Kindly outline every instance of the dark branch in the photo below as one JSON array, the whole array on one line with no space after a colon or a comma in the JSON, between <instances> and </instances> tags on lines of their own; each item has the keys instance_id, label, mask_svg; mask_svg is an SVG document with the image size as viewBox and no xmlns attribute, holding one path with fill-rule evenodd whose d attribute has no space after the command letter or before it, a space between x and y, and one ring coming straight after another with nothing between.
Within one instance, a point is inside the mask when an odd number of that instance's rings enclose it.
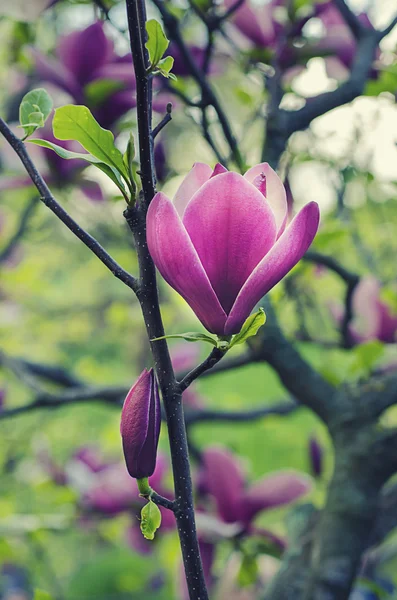
<instances>
[{"instance_id":1,"label":"dark branch","mask_svg":"<svg viewBox=\"0 0 397 600\"><path fill-rule=\"evenodd\" d=\"M181 393L189 387L194 380L207 371L211 369L222 359L226 352L218 348L214 348L208 357L199 365L187 374L185 376L179 383L179 389Z\"/></svg>"},{"instance_id":2,"label":"dark branch","mask_svg":"<svg viewBox=\"0 0 397 600\"><path fill-rule=\"evenodd\" d=\"M266 298L265 307L267 318L266 324L257 334L257 343L260 344L262 360L266 361L277 373L283 384L293 397L302 404L309 407L325 422L329 422L335 412L338 408L335 402L336 389L330 384L301 357L299 353L285 337L279 326L273 309L268 298Z\"/></svg>"},{"instance_id":3,"label":"dark branch","mask_svg":"<svg viewBox=\"0 0 397 600\"><path fill-rule=\"evenodd\" d=\"M245 411L219 411L207 409L193 409L185 413L185 422L189 426L199 423L210 422L227 422L240 423L254 421L270 416L285 416L294 412L301 406L294 402L283 402L278 404Z\"/></svg>"},{"instance_id":4,"label":"dark branch","mask_svg":"<svg viewBox=\"0 0 397 600\"><path fill-rule=\"evenodd\" d=\"M333 257L327 256L314 251L308 251L304 257L305 260L325 266L334 272L345 281L347 285L345 297L345 310L340 329L343 346L347 348L351 347L352 343L350 332L350 324L353 317L353 294L360 280L358 275L348 270L337 262Z\"/></svg>"},{"instance_id":5,"label":"dark branch","mask_svg":"<svg viewBox=\"0 0 397 600\"><path fill-rule=\"evenodd\" d=\"M360 39L364 28L358 18L349 7L344 0L333 0L340 13L356 39Z\"/></svg>"},{"instance_id":6,"label":"dark branch","mask_svg":"<svg viewBox=\"0 0 397 600\"><path fill-rule=\"evenodd\" d=\"M165 27L169 36L176 44L187 67L189 72L200 88L203 102L208 105L212 105L216 112L225 137L230 147L235 162L240 170L244 170L244 162L238 147L236 139L232 131L228 120L212 88L208 82L205 76L195 62L181 35L177 18L169 12L163 0L154 0L154 3L157 7L162 15Z\"/></svg>"},{"instance_id":7,"label":"dark branch","mask_svg":"<svg viewBox=\"0 0 397 600\"><path fill-rule=\"evenodd\" d=\"M160 122L152 131L152 136L153 140L155 139L160 132L172 119L172 103L168 103L167 106L167 110L166 114Z\"/></svg>"},{"instance_id":8,"label":"dark branch","mask_svg":"<svg viewBox=\"0 0 397 600\"><path fill-rule=\"evenodd\" d=\"M36 168L29 155L23 142L15 136L3 119L0 118L0 132L14 150L19 157L26 170L40 194L41 201L67 226L69 230L85 244L113 274L135 292L138 290L138 281L130 274L121 267L92 236L76 223L54 198L45 182Z\"/></svg>"},{"instance_id":9,"label":"dark branch","mask_svg":"<svg viewBox=\"0 0 397 600\"><path fill-rule=\"evenodd\" d=\"M0 263L8 259L11 255L13 251L21 240L26 232L29 226L32 217L38 205L39 199L38 197L35 197L29 201L24 210L21 216L19 224L15 232L10 239L6 245L0 253Z\"/></svg>"}]
</instances>

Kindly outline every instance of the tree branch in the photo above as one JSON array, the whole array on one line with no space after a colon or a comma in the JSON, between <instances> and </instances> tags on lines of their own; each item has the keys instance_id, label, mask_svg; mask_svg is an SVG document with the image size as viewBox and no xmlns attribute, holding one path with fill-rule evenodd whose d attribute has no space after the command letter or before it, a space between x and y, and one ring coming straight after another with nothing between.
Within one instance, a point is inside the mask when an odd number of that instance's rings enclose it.
<instances>
[{"instance_id":1,"label":"tree branch","mask_svg":"<svg viewBox=\"0 0 397 600\"><path fill-rule=\"evenodd\" d=\"M255 409L243 411L219 411L207 409L192 409L186 412L185 419L187 426L191 426L198 423L213 422L227 422L240 423L258 420L270 416L285 416L290 414L300 408L299 404L292 402L281 402L272 406L266 406Z\"/></svg>"},{"instance_id":2,"label":"tree branch","mask_svg":"<svg viewBox=\"0 0 397 600\"><path fill-rule=\"evenodd\" d=\"M152 136L153 140L155 139L160 132L172 119L172 103L168 102L166 109L166 114L160 122L152 131Z\"/></svg>"},{"instance_id":3,"label":"tree branch","mask_svg":"<svg viewBox=\"0 0 397 600\"><path fill-rule=\"evenodd\" d=\"M164 331L158 297L155 268L147 247L146 232L146 212L155 192L154 164L153 159L153 140L151 128L152 114L152 95L151 76L147 75L149 59L145 45L146 35L146 9L144 0L126 0L128 23L132 54L136 78L137 109L140 155L140 167L144 202L139 202L137 208L129 208L124 213L134 237L140 271L140 288L137 296L140 303L149 341L164 336ZM201 562L196 530L188 449L181 394L178 390L166 340L155 341L150 344L166 414L174 480L175 498L175 513L190 600L209 600Z\"/></svg>"},{"instance_id":4,"label":"tree branch","mask_svg":"<svg viewBox=\"0 0 397 600\"><path fill-rule=\"evenodd\" d=\"M33 197L27 204L21 216L18 227L14 233L11 237L6 245L0 253L0 263L6 261L11 255L13 251L23 237L27 230L29 226L32 217L37 206L39 201L39 197Z\"/></svg>"},{"instance_id":5,"label":"tree branch","mask_svg":"<svg viewBox=\"0 0 397 600\"><path fill-rule=\"evenodd\" d=\"M274 311L267 297L265 310L267 317L266 325L257 333L255 342L260 348L261 357L276 371L283 384L293 397L297 399L300 403L309 407L326 423L330 421L337 408L335 401L336 390L301 357L299 353L284 336L278 325Z\"/></svg>"},{"instance_id":6,"label":"tree branch","mask_svg":"<svg viewBox=\"0 0 397 600\"><path fill-rule=\"evenodd\" d=\"M54 198L44 180L39 173L29 155L23 142L15 136L3 119L0 118L0 132L14 150L19 157L26 170L40 194L40 199L67 227L70 231L84 243L114 275L135 292L138 292L138 281L130 274L122 268L92 236L76 223Z\"/></svg>"},{"instance_id":7,"label":"tree branch","mask_svg":"<svg viewBox=\"0 0 397 600\"><path fill-rule=\"evenodd\" d=\"M181 393L187 389L191 384L194 380L207 371L211 369L222 359L226 352L218 348L214 348L211 352L209 356L199 365L183 377L178 386Z\"/></svg>"},{"instance_id":8,"label":"tree branch","mask_svg":"<svg viewBox=\"0 0 397 600\"><path fill-rule=\"evenodd\" d=\"M342 341L342 345L346 348L350 348L352 346L352 342L350 332L350 324L353 317L353 294L361 278L357 274L350 271L341 265L332 257L324 255L314 251L308 251L303 258L304 260L325 266L334 272L345 281L347 285L345 297L345 307L343 319L342 319L340 328Z\"/></svg>"},{"instance_id":9,"label":"tree branch","mask_svg":"<svg viewBox=\"0 0 397 600\"><path fill-rule=\"evenodd\" d=\"M178 20L168 10L164 0L153 0L155 5L159 10L163 18L164 24L170 39L174 41L178 48L184 61L188 68L191 75L198 85L201 91L203 102L208 105L212 105L216 112L225 137L230 147L233 158L238 168L242 171L245 167L243 159L239 150L238 145L227 118L212 88L195 62L180 33Z\"/></svg>"},{"instance_id":10,"label":"tree branch","mask_svg":"<svg viewBox=\"0 0 397 600\"><path fill-rule=\"evenodd\" d=\"M333 0L333 1L352 33L354 37L358 40L362 34L364 27L361 23L358 18L349 7L344 0Z\"/></svg>"}]
</instances>

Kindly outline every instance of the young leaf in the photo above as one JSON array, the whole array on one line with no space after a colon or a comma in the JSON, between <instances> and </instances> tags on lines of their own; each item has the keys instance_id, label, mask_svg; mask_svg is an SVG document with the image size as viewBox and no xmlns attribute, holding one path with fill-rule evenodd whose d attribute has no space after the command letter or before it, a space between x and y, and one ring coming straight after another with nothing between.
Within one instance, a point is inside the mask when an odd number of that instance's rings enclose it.
<instances>
[{"instance_id":1,"label":"young leaf","mask_svg":"<svg viewBox=\"0 0 397 600\"><path fill-rule=\"evenodd\" d=\"M217 340L211 336L203 333L197 332L188 332L180 334L173 334L151 339L150 341L157 341L165 339L183 339L189 342L198 342L202 341L207 342L211 344L216 347L217 345Z\"/></svg>"},{"instance_id":2,"label":"young leaf","mask_svg":"<svg viewBox=\"0 0 397 600\"><path fill-rule=\"evenodd\" d=\"M174 79L172 80L177 80L176 76L172 73L170 72L173 66L174 62L174 58L170 56L167 56L159 61L156 67L156 71L153 73L159 73L164 76L164 77Z\"/></svg>"},{"instance_id":3,"label":"young leaf","mask_svg":"<svg viewBox=\"0 0 397 600\"><path fill-rule=\"evenodd\" d=\"M146 28L148 39L145 45L148 50L151 65L150 66L152 70L157 66L164 53L168 47L169 42L163 31L161 24L155 19L152 19L146 22Z\"/></svg>"},{"instance_id":4,"label":"young leaf","mask_svg":"<svg viewBox=\"0 0 397 600\"><path fill-rule=\"evenodd\" d=\"M258 312L255 313L246 319L239 333L234 336L231 341L229 346L230 348L237 344L243 343L250 337L254 336L262 325L266 322L266 316L263 308L259 308Z\"/></svg>"},{"instance_id":5,"label":"young leaf","mask_svg":"<svg viewBox=\"0 0 397 600\"><path fill-rule=\"evenodd\" d=\"M128 196L125 187L118 170L106 164L91 154L81 153L70 151L58 145L46 140L38 139L31 139L29 142L39 146L47 148L52 150L62 158L67 159L82 159L94 165L108 176L123 194L124 198L128 201Z\"/></svg>"},{"instance_id":6,"label":"young leaf","mask_svg":"<svg viewBox=\"0 0 397 600\"><path fill-rule=\"evenodd\" d=\"M46 120L52 111L53 103L51 98L45 89L39 88L26 93L21 102L19 112L20 126L24 128L25 134L27 136L31 135L36 129L43 126Z\"/></svg>"},{"instance_id":7,"label":"young leaf","mask_svg":"<svg viewBox=\"0 0 397 600\"><path fill-rule=\"evenodd\" d=\"M142 508L141 513L141 521L140 526L142 533L145 538L149 540L153 540L155 533L159 528L161 524L161 513L157 505L153 501L149 500L149 502Z\"/></svg>"},{"instance_id":8,"label":"young leaf","mask_svg":"<svg viewBox=\"0 0 397 600\"><path fill-rule=\"evenodd\" d=\"M135 171L134 169L135 165L134 161L135 155L135 142L134 137L132 133L130 133L130 137L128 142L126 151L123 156L124 163L127 169L129 176L130 181L131 201L135 200L136 194Z\"/></svg>"},{"instance_id":9,"label":"young leaf","mask_svg":"<svg viewBox=\"0 0 397 600\"><path fill-rule=\"evenodd\" d=\"M66 105L55 110L55 114L53 122L53 130L55 137L61 140L76 140L90 153L104 163L118 171L128 182L128 175L123 161L123 157L120 151L115 147L113 134L108 130L102 128L95 119L88 108L84 106Z\"/></svg>"}]
</instances>

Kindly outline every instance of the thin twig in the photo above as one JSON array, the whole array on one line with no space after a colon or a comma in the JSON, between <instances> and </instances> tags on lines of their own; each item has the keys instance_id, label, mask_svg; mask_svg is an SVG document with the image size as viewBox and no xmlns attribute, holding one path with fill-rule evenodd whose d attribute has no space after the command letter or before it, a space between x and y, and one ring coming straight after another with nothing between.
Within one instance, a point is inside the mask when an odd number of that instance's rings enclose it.
<instances>
[{"instance_id":1,"label":"thin twig","mask_svg":"<svg viewBox=\"0 0 397 600\"><path fill-rule=\"evenodd\" d=\"M341 331L342 343L344 347L351 347L352 343L350 332L350 324L353 317L353 298L354 292L361 278L357 274L350 271L341 265L332 257L313 251L309 251L304 255L304 260L325 266L341 277L347 284L345 296L345 308L343 317L341 323Z\"/></svg>"},{"instance_id":2,"label":"thin twig","mask_svg":"<svg viewBox=\"0 0 397 600\"><path fill-rule=\"evenodd\" d=\"M172 119L172 103L168 103L166 109L166 114L160 122L152 131L152 135L153 141L156 137L160 132Z\"/></svg>"},{"instance_id":3,"label":"thin twig","mask_svg":"<svg viewBox=\"0 0 397 600\"><path fill-rule=\"evenodd\" d=\"M41 176L30 157L23 142L17 137L14 134L1 117L0 120L0 132L14 150L19 157L26 170L40 194L41 201L67 226L69 230L85 244L113 274L117 278L137 293L139 287L137 279L130 274L119 265L96 240L77 223L61 206L54 198L44 180Z\"/></svg>"},{"instance_id":4,"label":"thin twig","mask_svg":"<svg viewBox=\"0 0 397 600\"><path fill-rule=\"evenodd\" d=\"M29 226L30 222L35 210L38 205L39 199L38 197L33 197L28 203L23 211L20 219L19 224L16 230L6 245L0 253L0 263L6 261L11 255L13 251L23 237L27 230Z\"/></svg>"},{"instance_id":5,"label":"thin twig","mask_svg":"<svg viewBox=\"0 0 397 600\"><path fill-rule=\"evenodd\" d=\"M208 357L199 365L188 373L179 383L179 389L181 393L187 389L191 384L194 380L207 371L211 369L222 359L226 352L218 348L214 348Z\"/></svg>"}]
</instances>

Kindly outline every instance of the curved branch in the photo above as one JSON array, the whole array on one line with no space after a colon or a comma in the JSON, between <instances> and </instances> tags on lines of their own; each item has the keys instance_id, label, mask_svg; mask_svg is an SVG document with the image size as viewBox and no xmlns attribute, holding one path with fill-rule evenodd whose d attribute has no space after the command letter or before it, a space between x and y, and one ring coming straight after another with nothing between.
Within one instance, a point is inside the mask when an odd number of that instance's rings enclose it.
<instances>
[{"instance_id":1,"label":"curved branch","mask_svg":"<svg viewBox=\"0 0 397 600\"><path fill-rule=\"evenodd\" d=\"M0 116L0 132L14 150L20 159L32 181L40 194L40 199L66 226L69 230L85 244L113 274L117 278L137 293L139 287L137 279L122 268L107 252L99 243L99 242L81 227L61 206L54 198L44 180L41 176L30 157L23 142L14 134L2 118Z\"/></svg>"},{"instance_id":2,"label":"curved branch","mask_svg":"<svg viewBox=\"0 0 397 600\"><path fill-rule=\"evenodd\" d=\"M213 348L210 354L202 363L192 370L185 375L178 385L179 389L181 393L187 389L195 379L196 379L207 371L211 369L222 359L226 352L218 348Z\"/></svg>"}]
</instances>

